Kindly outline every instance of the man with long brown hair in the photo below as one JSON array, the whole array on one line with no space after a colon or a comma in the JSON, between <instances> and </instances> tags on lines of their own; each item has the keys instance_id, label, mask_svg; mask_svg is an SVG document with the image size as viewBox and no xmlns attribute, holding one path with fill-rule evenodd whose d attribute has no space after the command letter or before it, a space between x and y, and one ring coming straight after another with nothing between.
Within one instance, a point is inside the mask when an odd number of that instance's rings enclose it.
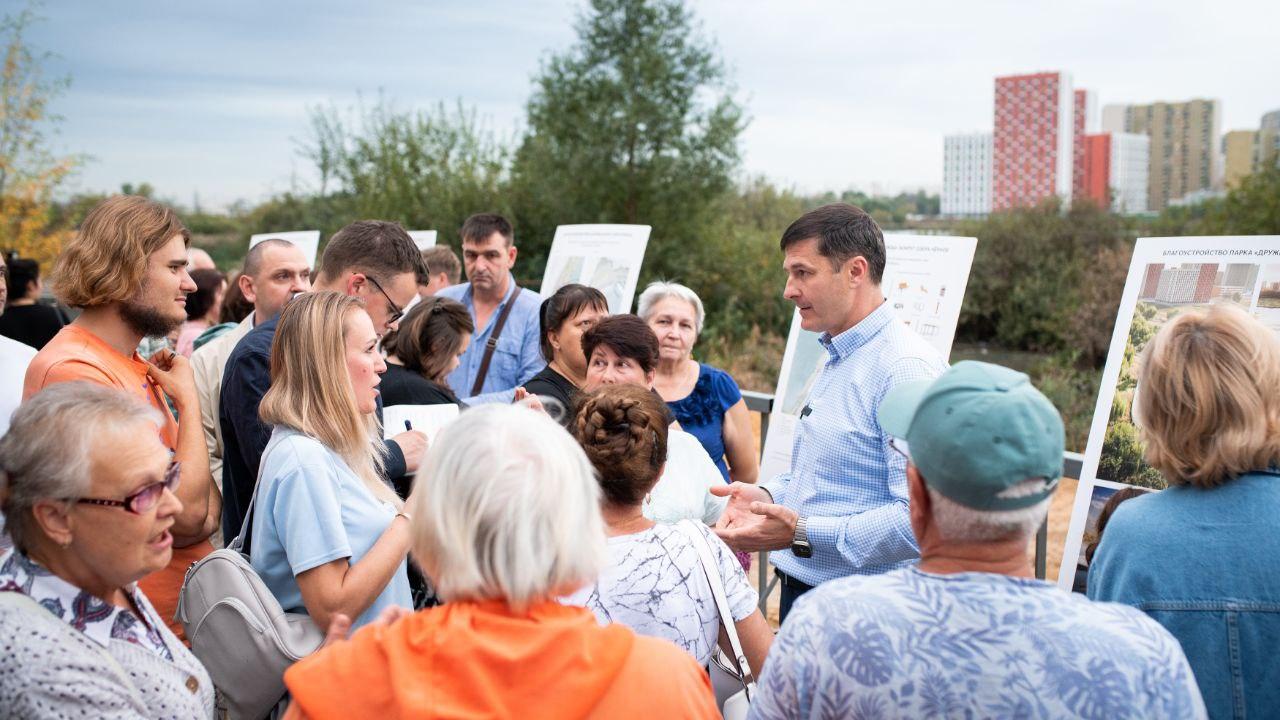
<instances>
[{"instance_id":1,"label":"man with long brown hair","mask_svg":"<svg viewBox=\"0 0 1280 720\"><path fill-rule=\"evenodd\" d=\"M141 587L176 634L182 638L182 626L172 620L185 569L212 550L207 539L216 528L222 501L210 475L193 375L187 359L165 349L146 359L135 352L143 337L167 334L185 322L186 295L197 288L187 272L189 232L171 208L139 196L113 196L94 207L57 259L53 271L54 293L61 301L84 312L62 330L34 357L25 375L24 400L50 384L80 380L122 389L158 409L165 421L160 437L180 466L181 481L173 491L183 505L171 529L153 540L157 543L172 543L175 549L168 568L142 579ZM179 418L171 414L167 400L172 402ZM79 512L102 512L101 508L85 508Z\"/></svg>"},{"instance_id":2,"label":"man with long brown hair","mask_svg":"<svg viewBox=\"0 0 1280 720\"><path fill-rule=\"evenodd\" d=\"M417 276L424 271L421 254L407 232L398 223L370 220L353 222L335 233L326 244L312 287L314 291L334 291L362 299L379 336L394 328L417 292ZM242 338L227 360L223 376L219 417L224 442L223 489L225 496L222 520L224 538L234 538L242 527L257 478L259 465L270 436L270 428L259 418L259 405L270 385L270 356L279 316L261 323ZM417 431L406 431L387 441L384 473L387 478L397 478L415 472L426 445L425 435ZM247 549L252 538L246 538Z\"/></svg>"}]
</instances>

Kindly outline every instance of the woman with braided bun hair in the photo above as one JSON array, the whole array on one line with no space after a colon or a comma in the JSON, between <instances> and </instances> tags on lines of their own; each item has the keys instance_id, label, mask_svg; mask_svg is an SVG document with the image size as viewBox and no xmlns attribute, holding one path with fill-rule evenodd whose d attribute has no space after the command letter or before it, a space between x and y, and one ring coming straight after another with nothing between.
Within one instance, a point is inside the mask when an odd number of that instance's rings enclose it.
<instances>
[{"instance_id":1,"label":"woman with braided bun hair","mask_svg":"<svg viewBox=\"0 0 1280 720\"><path fill-rule=\"evenodd\" d=\"M606 385L581 399L572 431L597 473L602 492L602 512L607 526L609 561L595 584L580 590L565 601L588 607L602 624L617 622L642 634L671 640L706 666L718 643L728 651L727 636L722 636L718 611L695 546L680 528L656 523L644 515L643 506L667 465L670 433L666 405L658 395L638 385ZM689 522L705 535L722 578L732 617L724 620L735 623L751 668L760 669L774 636L756 605L758 599L735 555L703 523Z\"/></svg>"},{"instance_id":2,"label":"woman with braided bun hair","mask_svg":"<svg viewBox=\"0 0 1280 720\"><path fill-rule=\"evenodd\" d=\"M671 524L690 518L711 526L717 521L726 504L725 499L711 494L710 488L724 485L724 480L697 439L680 428L665 409L660 415L669 423L667 437L669 463L643 504L645 517L658 523ZM587 365L585 389L588 393L607 386L628 385L643 389L665 406L653 388L659 349L657 337L643 320L632 314L620 314L601 319L583 334L581 342Z\"/></svg>"}]
</instances>

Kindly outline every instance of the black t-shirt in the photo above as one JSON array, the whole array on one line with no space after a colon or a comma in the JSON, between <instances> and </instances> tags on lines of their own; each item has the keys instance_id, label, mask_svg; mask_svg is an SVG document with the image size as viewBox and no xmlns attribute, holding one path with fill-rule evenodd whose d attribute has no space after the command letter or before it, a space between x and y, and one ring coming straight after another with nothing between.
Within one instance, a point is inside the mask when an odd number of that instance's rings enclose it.
<instances>
[{"instance_id":1,"label":"black t-shirt","mask_svg":"<svg viewBox=\"0 0 1280 720\"><path fill-rule=\"evenodd\" d=\"M384 406L409 405L462 404L454 392L446 386L431 381L399 365L388 363L387 370L382 376L379 388Z\"/></svg>"},{"instance_id":2,"label":"black t-shirt","mask_svg":"<svg viewBox=\"0 0 1280 720\"><path fill-rule=\"evenodd\" d=\"M548 365L522 386L530 393L545 398L550 398L558 402L563 411L558 415L551 407L547 408L552 417L558 419L565 428L571 427L576 408L579 390L572 382L558 373Z\"/></svg>"},{"instance_id":3,"label":"black t-shirt","mask_svg":"<svg viewBox=\"0 0 1280 720\"><path fill-rule=\"evenodd\" d=\"M0 317L0 335L26 344L39 350L66 324L67 320L57 308L39 303L32 305L8 306Z\"/></svg>"}]
</instances>

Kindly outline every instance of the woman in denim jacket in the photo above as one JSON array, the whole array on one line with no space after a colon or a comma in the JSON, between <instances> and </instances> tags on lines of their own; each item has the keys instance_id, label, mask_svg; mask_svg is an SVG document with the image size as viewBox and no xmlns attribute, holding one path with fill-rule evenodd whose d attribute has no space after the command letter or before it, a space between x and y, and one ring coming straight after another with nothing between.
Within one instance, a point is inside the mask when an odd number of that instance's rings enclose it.
<instances>
[{"instance_id":1,"label":"woman in denim jacket","mask_svg":"<svg viewBox=\"0 0 1280 720\"><path fill-rule=\"evenodd\" d=\"M1280 644L1280 434L1280 341L1271 331L1239 309L1222 304L1203 312L1185 312L1162 329L1145 349L1133 416L1145 445L1145 459L1169 481L1167 490L1131 500L1115 511L1089 572L1088 595L1093 599L1128 603L1148 613L1180 640L1197 680L1211 718L1272 717L1280 707L1280 664L1273 655Z\"/></svg>"}]
</instances>

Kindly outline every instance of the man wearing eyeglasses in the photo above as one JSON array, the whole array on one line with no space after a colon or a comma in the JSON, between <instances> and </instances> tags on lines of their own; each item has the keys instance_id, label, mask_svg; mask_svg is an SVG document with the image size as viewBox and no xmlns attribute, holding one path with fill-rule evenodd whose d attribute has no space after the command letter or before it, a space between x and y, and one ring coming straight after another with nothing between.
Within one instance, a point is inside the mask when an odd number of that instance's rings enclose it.
<instances>
[{"instance_id":1,"label":"man wearing eyeglasses","mask_svg":"<svg viewBox=\"0 0 1280 720\"><path fill-rule=\"evenodd\" d=\"M365 300L365 309L380 335L394 328L417 293L417 277L425 271L419 249L399 223L369 220L351 223L332 236L325 247L311 290L338 292ZM257 325L243 337L229 356L223 373L219 419L223 440L223 490L225 498L222 517L223 538L233 538L240 532L257 477L259 463L271 432L258 418L258 405L270 384L270 357L278 316ZM386 478L398 478L416 471L426 447L426 436L418 431L406 431L387 441Z\"/></svg>"}]
</instances>

